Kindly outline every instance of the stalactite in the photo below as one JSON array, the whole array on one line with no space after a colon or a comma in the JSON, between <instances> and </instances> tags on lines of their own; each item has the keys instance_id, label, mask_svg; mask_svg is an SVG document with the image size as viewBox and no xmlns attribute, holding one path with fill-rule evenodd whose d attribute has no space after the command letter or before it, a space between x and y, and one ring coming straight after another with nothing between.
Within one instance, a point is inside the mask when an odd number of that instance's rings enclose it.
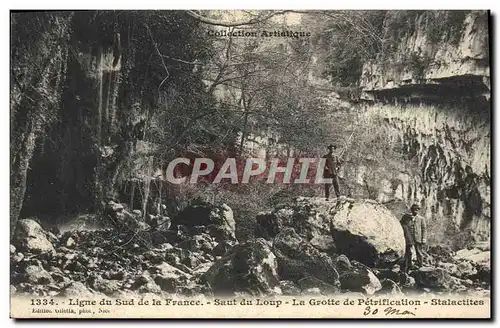
<instances>
[{"instance_id":1,"label":"stalactite","mask_svg":"<svg viewBox=\"0 0 500 328\"><path fill-rule=\"evenodd\" d=\"M482 221L489 222L490 195L489 190L490 178L482 178L472 179L473 176L485 176L489 169L489 155L490 141L488 118L487 112L471 119L470 109L464 108L451 108L444 106L439 108L433 105L421 105L416 108L407 108L403 109L393 105L373 106L366 115L382 116L392 129L392 133L399 135L403 143L403 149L407 149L411 157L416 156L420 174L414 176L414 182L408 188L407 202L423 202L425 206L424 210L429 218L436 218L444 212L449 212L448 196L440 197L450 188L454 188L458 191L457 201L455 207L449 215L456 226L463 230L472 227L490 227ZM488 235L488 230L477 231L477 235ZM475 144L470 150L463 146L468 143ZM471 182L465 187L467 179ZM465 166L470 171L464 172Z\"/></svg>"},{"instance_id":2,"label":"stalactite","mask_svg":"<svg viewBox=\"0 0 500 328\"><path fill-rule=\"evenodd\" d=\"M103 145L102 140L102 132L103 110L103 87L104 89L103 82L103 63L104 61L102 47L99 47L98 51L97 62L97 73L98 81L97 88L98 86L97 105L97 112L96 116L97 120L95 127L96 131L96 135L98 136L98 147L101 147Z\"/></svg>"}]
</instances>

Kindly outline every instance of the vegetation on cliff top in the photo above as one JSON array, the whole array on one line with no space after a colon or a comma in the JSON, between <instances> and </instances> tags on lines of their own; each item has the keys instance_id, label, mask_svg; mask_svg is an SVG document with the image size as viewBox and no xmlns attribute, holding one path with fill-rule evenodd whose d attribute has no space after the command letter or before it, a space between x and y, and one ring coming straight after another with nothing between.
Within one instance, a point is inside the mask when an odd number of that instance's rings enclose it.
<instances>
[{"instance_id":1,"label":"vegetation on cliff top","mask_svg":"<svg viewBox=\"0 0 500 328\"><path fill-rule=\"evenodd\" d=\"M336 85L347 87L357 86L362 73L363 64L374 62L384 65L402 65L414 72L416 76L422 76L422 66L427 67L433 54L432 51L415 51L408 56L404 56L408 49L399 49L407 39L414 38L418 35L425 38L428 42L427 47L437 49L438 44L445 43L457 46L461 40L464 30L466 17L472 12L459 10L447 11L398 10L394 11L348 11L344 14L348 17L342 20L332 18L323 22L325 31L320 40L320 47L327 50L325 61L328 67L324 73ZM477 16L479 26L487 24L486 13Z\"/></svg>"}]
</instances>

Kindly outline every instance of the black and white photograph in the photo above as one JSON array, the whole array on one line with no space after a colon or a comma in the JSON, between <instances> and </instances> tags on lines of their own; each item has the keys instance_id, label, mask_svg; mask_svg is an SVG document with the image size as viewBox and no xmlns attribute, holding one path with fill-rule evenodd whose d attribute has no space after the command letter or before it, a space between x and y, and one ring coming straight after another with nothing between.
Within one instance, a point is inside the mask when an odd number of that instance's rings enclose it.
<instances>
[{"instance_id":1,"label":"black and white photograph","mask_svg":"<svg viewBox=\"0 0 500 328\"><path fill-rule=\"evenodd\" d=\"M487 10L10 10L10 318L196 318L457 319L462 318L491 319L491 260L492 114L490 66L492 16Z\"/></svg>"}]
</instances>

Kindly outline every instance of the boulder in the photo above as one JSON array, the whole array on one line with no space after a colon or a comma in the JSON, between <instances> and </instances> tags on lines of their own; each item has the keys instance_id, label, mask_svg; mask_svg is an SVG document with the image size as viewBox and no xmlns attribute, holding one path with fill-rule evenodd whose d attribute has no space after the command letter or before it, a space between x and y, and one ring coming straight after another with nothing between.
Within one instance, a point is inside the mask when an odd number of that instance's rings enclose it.
<instances>
[{"instance_id":1,"label":"boulder","mask_svg":"<svg viewBox=\"0 0 500 328\"><path fill-rule=\"evenodd\" d=\"M316 287L314 288L309 288L302 290L301 295L312 296L318 296L323 295L321 290L319 290L321 289Z\"/></svg>"},{"instance_id":2,"label":"boulder","mask_svg":"<svg viewBox=\"0 0 500 328\"><path fill-rule=\"evenodd\" d=\"M434 259L435 261L440 262L446 262L450 263L454 261L453 258L454 253L452 249L451 248L447 246L437 245L429 245L428 249L427 250L427 254L431 255Z\"/></svg>"},{"instance_id":3,"label":"boulder","mask_svg":"<svg viewBox=\"0 0 500 328\"><path fill-rule=\"evenodd\" d=\"M124 205L113 201L109 201L105 207L104 214L106 219L108 219L110 224L121 231L128 232L133 232L135 233L139 231L150 230L150 225L143 221L143 218L134 213L132 213L126 210Z\"/></svg>"},{"instance_id":4,"label":"boulder","mask_svg":"<svg viewBox=\"0 0 500 328\"><path fill-rule=\"evenodd\" d=\"M186 281L191 278L191 274L190 274L179 269L175 267L168 263L165 262L161 264L154 267L153 272L160 276L167 277L171 277L176 279L180 281Z\"/></svg>"},{"instance_id":5,"label":"boulder","mask_svg":"<svg viewBox=\"0 0 500 328\"><path fill-rule=\"evenodd\" d=\"M182 264L190 268L194 268L207 261L204 257L202 253L198 252L192 252L187 249L183 249L178 247L176 247L166 251L165 260L173 266L178 267L178 264Z\"/></svg>"},{"instance_id":6,"label":"boulder","mask_svg":"<svg viewBox=\"0 0 500 328\"><path fill-rule=\"evenodd\" d=\"M205 226L210 229L222 232L219 237L224 238L236 239L235 232L235 222L232 209L227 204L215 205L200 201L194 201L172 219L172 225L185 225L189 230L197 226Z\"/></svg>"},{"instance_id":7,"label":"boulder","mask_svg":"<svg viewBox=\"0 0 500 328\"><path fill-rule=\"evenodd\" d=\"M450 288L450 284L451 278L450 274L445 270L441 268L429 267L422 267L417 270L411 272L410 275L414 278L416 283L418 287L424 288L428 288L432 290L446 290Z\"/></svg>"},{"instance_id":8,"label":"boulder","mask_svg":"<svg viewBox=\"0 0 500 328\"><path fill-rule=\"evenodd\" d=\"M320 235L313 237L310 241L311 245L315 247L319 250L325 252L329 254L335 254L337 249L336 248L335 243L331 235Z\"/></svg>"},{"instance_id":9,"label":"boulder","mask_svg":"<svg viewBox=\"0 0 500 328\"><path fill-rule=\"evenodd\" d=\"M452 281L451 292L455 294L461 294L466 293L469 288L470 287L465 286L459 278L453 277Z\"/></svg>"},{"instance_id":10,"label":"boulder","mask_svg":"<svg viewBox=\"0 0 500 328\"><path fill-rule=\"evenodd\" d=\"M66 283L64 284L71 282L71 281L62 271L62 270L56 267L50 267L50 271L49 272L55 282L60 283Z\"/></svg>"},{"instance_id":11,"label":"boulder","mask_svg":"<svg viewBox=\"0 0 500 328\"><path fill-rule=\"evenodd\" d=\"M405 288L410 289L416 286L416 282L414 278L406 273L402 272L400 276L401 286Z\"/></svg>"},{"instance_id":12,"label":"boulder","mask_svg":"<svg viewBox=\"0 0 500 328\"><path fill-rule=\"evenodd\" d=\"M222 225L211 224L207 226L208 232L208 234L212 236L217 242L228 241L235 241L237 240L234 235L233 231Z\"/></svg>"},{"instance_id":13,"label":"boulder","mask_svg":"<svg viewBox=\"0 0 500 328\"><path fill-rule=\"evenodd\" d=\"M482 251L489 251L491 248L491 241L482 241L480 242L476 242L473 246L478 249Z\"/></svg>"},{"instance_id":14,"label":"boulder","mask_svg":"<svg viewBox=\"0 0 500 328\"><path fill-rule=\"evenodd\" d=\"M52 232L50 231L46 231L46 236L47 238L53 245L59 243L59 237Z\"/></svg>"},{"instance_id":15,"label":"boulder","mask_svg":"<svg viewBox=\"0 0 500 328\"><path fill-rule=\"evenodd\" d=\"M452 258L456 261L463 260L470 261L476 264L489 265L490 265L491 253L488 249L488 251L484 251L481 249L477 248L473 248L471 249L464 249L457 251L454 257Z\"/></svg>"},{"instance_id":16,"label":"boulder","mask_svg":"<svg viewBox=\"0 0 500 328\"><path fill-rule=\"evenodd\" d=\"M364 293L368 295L372 295L376 292L380 290L382 286L380 281L370 269L360 263L352 262L353 265L350 271L346 271L341 274L339 278L342 289L351 291L352 292L360 292Z\"/></svg>"},{"instance_id":17,"label":"boulder","mask_svg":"<svg viewBox=\"0 0 500 328\"><path fill-rule=\"evenodd\" d=\"M162 243L164 244L160 244L158 248L158 249L162 250L166 250L173 249L173 245L172 245L169 243Z\"/></svg>"},{"instance_id":18,"label":"boulder","mask_svg":"<svg viewBox=\"0 0 500 328\"><path fill-rule=\"evenodd\" d=\"M142 220L142 218L138 217L137 217L131 213L125 210L118 213L117 214L117 219L118 225L121 229L125 229L125 231L129 230L128 231L136 233L138 231L146 231L151 229L151 226Z\"/></svg>"},{"instance_id":19,"label":"boulder","mask_svg":"<svg viewBox=\"0 0 500 328\"><path fill-rule=\"evenodd\" d=\"M370 267L378 266L383 267L391 265L404 256L405 250L405 241L402 227L398 219L386 208L378 203L366 200L362 201L358 201L342 198L337 201L335 208L330 213L332 218L331 223L331 231L339 252Z\"/></svg>"},{"instance_id":20,"label":"boulder","mask_svg":"<svg viewBox=\"0 0 500 328\"><path fill-rule=\"evenodd\" d=\"M459 278L466 279L477 274L477 270L473 265L471 261L461 260L455 263L451 263L439 262L436 266L442 268L445 270L451 275Z\"/></svg>"},{"instance_id":21,"label":"boulder","mask_svg":"<svg viewBox=\"0 0 500 328\"><path fill-rule=\"evenodd\" d=\"M12 256L12 260L14 263L18 263L22 261L24 258L24 254L20 252Z\"/></svg>"},{"instance_id":22,"label":"boulder","mask_svg":"<svg viewBox=\"0 0 500 328\"><path fill-rule=\"evenodd\" d=\"M315 240L314 244L324 248L334 248L333 240L328 237L332 237L330 229L331 219L330 211L334 208L335 203L329 202L319 198L314 198L298 197L292 203L282 205L270 212L264 212L257 215L256 220L257 225L255 231L256 236L260 236L267 239L272 239L286 227L292 227L303 238L308 241Z\"/></svg>"},{"instance_id":23,"label":"boulder","mask_svg":"<svg viewBox=\"0 0 500 328\"><path fill-rule=\"evenodd\" d=\"M169 231L171 227L171 221L170 217L162 215L153 216L149 215L148 220L145 222L154 230L160 231L163 232Z\"/></svg>"},{"instance_id":24,"label":"boulder","mask_svg":"<svg viewBox=\"0 0 500 328\"><path fill-rule=\"evenodd\" d=\"M211 262L207 262L199 265L198 267L194 268L192 274L195 276L200 276L207 272L212 266L214 264Z\"/></svg>"},{"instance_id":25,"label":"boulder","mask_svg":"<svg viewBox=\"0 0 500 328\"><path fill-rule=\"evenodd\" d=\"M95 293L94 293L82 283L80 282L72 282L63 289L58 295L58 296L65 297L70 297L91 298L95 297Z\"/></svg>"},{"instance_id":26,"label":"boulder","mask_svg":"<svg viewBox=\"0 0 500 328\"><path fill-rule=\"evenodd\" d=\"M171 293L174 293L176 289L178 286L178 280L173 277L169 276L165 276L157 275L154 280L157 285L161 288L161 290Z\"/></svg>"},{"instance_id":27,"label":"boulder","mask_svg":"<svg viewBox=\"0 0 500 328\"><path fill-rule=\"evenodd\" d=\"M282 291L282 294L285 295L295 296L301 294L301 290L294 282L286 280L284 280L279 282L279 286Z\"/></svg>"},{"instance_id":28,"label":"boulder","mask_svg":"<svg viewBox=\"0 0 500 328\"><path fill-rule=\"evenodd\" d=\"M481 264L476 266L477 270L476 274L472 276L471 275L469 279L478 280L487 284L490 285L492 276L491 272L491 268L489 264L487 265L481 265Z\"/></svg>"},{"instance_id":29,"label":"boulder","mask_svg":"<svg viewBox=\"0 0 500 328\"><path fill-rule=\"evenodd\" d=\"M142 254L144 259L148 261L152 264L159 264L163 262L164 260L164 255L162 252L158 252L154 250L150 250L148 251L147 251Z\"/></svg>"},{"instance_id":30,"label":"boulder","mask_svg":"<svg viewBox=\"0 0 500 328\"><path fill-rule=\"evenodd\" d=\"M207 234L202 234L196 235L190 237L184 241L178 244L178 247L192 251L197 252L202 251L211 253L214 248L217 244L217 243L213 241L211 236Z\"/></svg>"},{"instance_id":31,"label":"boulder","mask_svg":"<svg viewBox=\"0 0 500 328\"><path fill-rule=\"evenodd\" d=\"M160 230L153 230L149 232L152 244L156 246L157 248L159 245L168 244L174 244L180 242L184 240L183 236L176 230L171 229L166 231Z\"/></svg>"},{"instance_id":32,"label":"boulder","mask_svg":"<svg viewBox=\"0 0 500 328\"><path fill-rule=\"evenodd\" d=\"M286 228L276 236L273 241L273 252L276 256L278 261L278 271L281 278L296 282L300 279L306 276L313 276L325 282L334 286L338 284L338 273L331 257L325 253L321 252L297 234L293 228Z\"/></svg>"},{"instance_id":33,"label":"boulder","mask_svg":"<svg viewBox=\"0 0 500 328\"><path fill-rule=\"evenodd\" d=\"M90 287L97 291L101 292L106 295L110 296L115 294L121 288L121 284L120 282L116 280L112 280L104 279L103 278L99 276L94 276L96 277L91 277L88 281Z\"/></svg>"},{"instance_id":34,"label":"boulder","mask_svg":"<svg viewBox=\"0 0 500 328\"><path fill-rule=\"evenodd\" d=\"M184 286L180 286L175 288L175 292L176 294L190 297L197 296L202 294L206 296L213 296L213 295L209 287L204 285L190 284L192 285Z\"/></svg>"},{"instance_id":35,"label":"boulder","mask_svg":"<svg viewBox=\"0 0 500 328\"><path fill-rule=\"evenodd\" d=\"M339 273L340 273L351 270L352 267L350 261L347 256L346 256L343 254L341 254L334 259L333 262Z\"/></svg>"},{"instance_id":36,"label":"boulder","mask_svg":"<svg viewBox=\"0 0 500 328\"><path fill-rule=\"evenodd\" d=\"M14 234L13 241L14 246L21 250L25 250L34 253L49 253L54 254L55 250L51 242L47 239L45 231L41 227L37 222L31 219L23 219L18 221L16 229Z\"/></svg>"},{"instance_id":37,"label":"boulder","mask_svg":"<svg viewBox=\"0 0 500 328\"><path fill-rule=\"evenodd\" d=\"M205 259L200 253L194 252L192 252L182 259L181 260L181 264L185 265L189 268L193 269L197 267L203 263L207 261Z\"/></svg>"},{"instance_id":38,"label":"boulder","mask_svg":"<svg viewBox=\"0 0 500 328\"><path fill-rule=\"evenodd\" d=\"M202 280L208 282L211 287L215 295L233 295L237 294L266 295L273 293L274 289L279 285L279 281L277 271L277 263L276 258L265 240L260 239L251 240L243 244L236 245L229 254L216 261L214 265L202 276Z\"/></svg>"},{"instance_id":39,"label":"boulder","mask_svg":"<svg viewBox=\"0 0 500 328\"><path fill-rule=\"evenodd\" d=\"M165 261L169 264L183 272L187 273L188 274L192 274L193 272L193 270L191 268L184 264L180 262L180 258L178 257L174 254L166 254Z\"/></svg>"},{"instance_id":40,"label":"boulder","mask_svg":"<svg viewBox=\"0 0 500 328\"><path fill-rule=\"evenodd\" d=\"M124 210L124 206L122 204L115 202L111 200L106 205L105 210L107 213L120 212Z\"/></svg>"},{"instance_id":41,"label":"boulder","mask_svg":"<svg viewBox=\"0 0 500 328\"><path fill-rule=\"evenodd\" d=\"M55 282L50 274L50 273L43 269L41 266L37 265L31 265L25 268L25 281L35 284L45 285L50 284Z\"/></svg>"},{"instance_id":42,"label":"boulder","mask_svg":"<svg viewBox=\"0 0 500 328\"><path fill-rule=\"evenodd\" d=\"M169 253L165 254L165 261L173 266L180 264L180 257L177 255L173 253Z\"/></svg>"},{"instance_id":43,"label":"boulder","mask_svg":"<svg viewBox=\"0 0 500 328\"><path fill-rule=\"evenodd\" d=\"M160 294L161 292L161 288L157 284L151 275L147 271L142 274L143 275L138 276L132 285L131 288L141 294Z\"/></svg>"},{"instance_id":44,"label":"boulder","mask_svg":"<svg viewBox=\"0 0 500 328\"><path fill-rule=\"evenodd\" d=\"M298 284L302 290L303 292L307 293L306 291L314 289L319 289L321 295L329 295L338 294L340 290L339 287L329 284L313 276L306 276L298 280Z\"/></svg>"},{"instance_id":45,"label":"boulder","mask_svg":"<svg viewBox=\"0 0 500 328\"><path fill-rule=\"evenodd\" d=\"M342 293L342 296L346 298L355 299L366 299L370 297L360 292L351 292L349 291L347 292Z\"/></svg>"},{"instance_id":46,"label":"boulder","mask_svg":"<svg viewBox=\"0 0 500 328\"><path fill-rule=\"evenodd\" d=\"M283 209L278 209L272 212L263 212L259 213L256 217L256 225L254 234L257 237L263 238L268 240L273 238L281 231L287 226L291 226L293 211L292 209L285 208Z\"/></svg>"},{"instance_id":47,"label":"boulder","mask_svg":"<svg viewBox=\"0 0 500 328\"><path fill-rule=\"evenodd\" d=\"M76 242L74 238L70 236L67 240L66 239L65 246L68 248L74 248L76 246Z\"/></svg>"},{"instance_id":48,"label":"boulder","mask_svg":"<svg viewBox=\"0 0 500 328\"><path fill-rule=\"evenodd\" d=\"M190 228L190 234L194 235L199 234L210 234L210 231L208 227L204 226L195 226Z\"/></svg>"},{"instance_id":49,"label":"boulder","mask_svg":"<svg viewBox=\"0 0 500 328\"><path fill-rule=\"evenodd\" d=\"M405 274L400 270L398 266L396 266L390 269L374 269L372 270L373 272L377 277L380 281L385 280L391 280L400 283L404 280L404 276L402 279L402 275Z\"/></svg>"},{"instance_id":50,"label":"boulder","mask_svg":"<svg viewBox=\"0 0 500 328\"><path fill-rule=\"evenodd\" d=\"M452 276L450 282L450 288L453 293L459 293L464 292L470 289L472 287L471 286L467 280L462 279L455 277Z\"/></svg>"},{"instance_id":51,"label":"boulder","mask_svg":"<svg viewBox=\"0 0 500 328\"><path fill-rule=\"evenodd\" d=\"M212 254L215 256L223 256L227 253L232 250L232 249L236 244L236 242L232 241L228 241L224 240L226 241L219 242L216 247L212 250Z\"/></svg>"},{"instance_id":52,"label":"boulder","mask_svg":"<svg viewBox=\"0 0 500 328\"><path fill-rule=\"evenodd\" d=\"M402 296L404 295L397 283L392 280L388 279L384 279L380 281L381 283L382 288L374 294L377 295L385 295L398 296Z\"/></svg>"}]
</instances>

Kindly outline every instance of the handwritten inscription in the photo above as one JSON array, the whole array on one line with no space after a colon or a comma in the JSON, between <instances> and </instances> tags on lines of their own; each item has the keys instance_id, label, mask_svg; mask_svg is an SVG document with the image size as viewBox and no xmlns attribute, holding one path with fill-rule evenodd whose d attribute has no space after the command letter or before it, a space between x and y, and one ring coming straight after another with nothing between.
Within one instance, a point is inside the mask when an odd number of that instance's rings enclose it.
<instances>
[{"instance_id":1,"label":"handwritten inscription","mask_svg":"<svg viewBox=\"0 0 500 328\"><path fill-rule=\"evenodd\" d=\"M413 312L406 309L402 309L390 307L387 307L381 312L380 313L385 315L386 316L401 316L399 315L408 316L413 316L417 315ZM379 314L379 310L378 308L373 308L369 306L367 306L364 310L363 315L367 316L370 315L374 315Z\"/></svg>"},{"instance_id":2,"label":"handwritten inscription","mask_svg":"<svg viewBox=\"0 0 500 328\"><path fill-rule=\"evenodd\" d=\"M415 313L412 312L407 310L402 310L390 307L389 307L385 309L384 310L385 315L410 315L415 316Z\"/></svg>"}]
</instances>

